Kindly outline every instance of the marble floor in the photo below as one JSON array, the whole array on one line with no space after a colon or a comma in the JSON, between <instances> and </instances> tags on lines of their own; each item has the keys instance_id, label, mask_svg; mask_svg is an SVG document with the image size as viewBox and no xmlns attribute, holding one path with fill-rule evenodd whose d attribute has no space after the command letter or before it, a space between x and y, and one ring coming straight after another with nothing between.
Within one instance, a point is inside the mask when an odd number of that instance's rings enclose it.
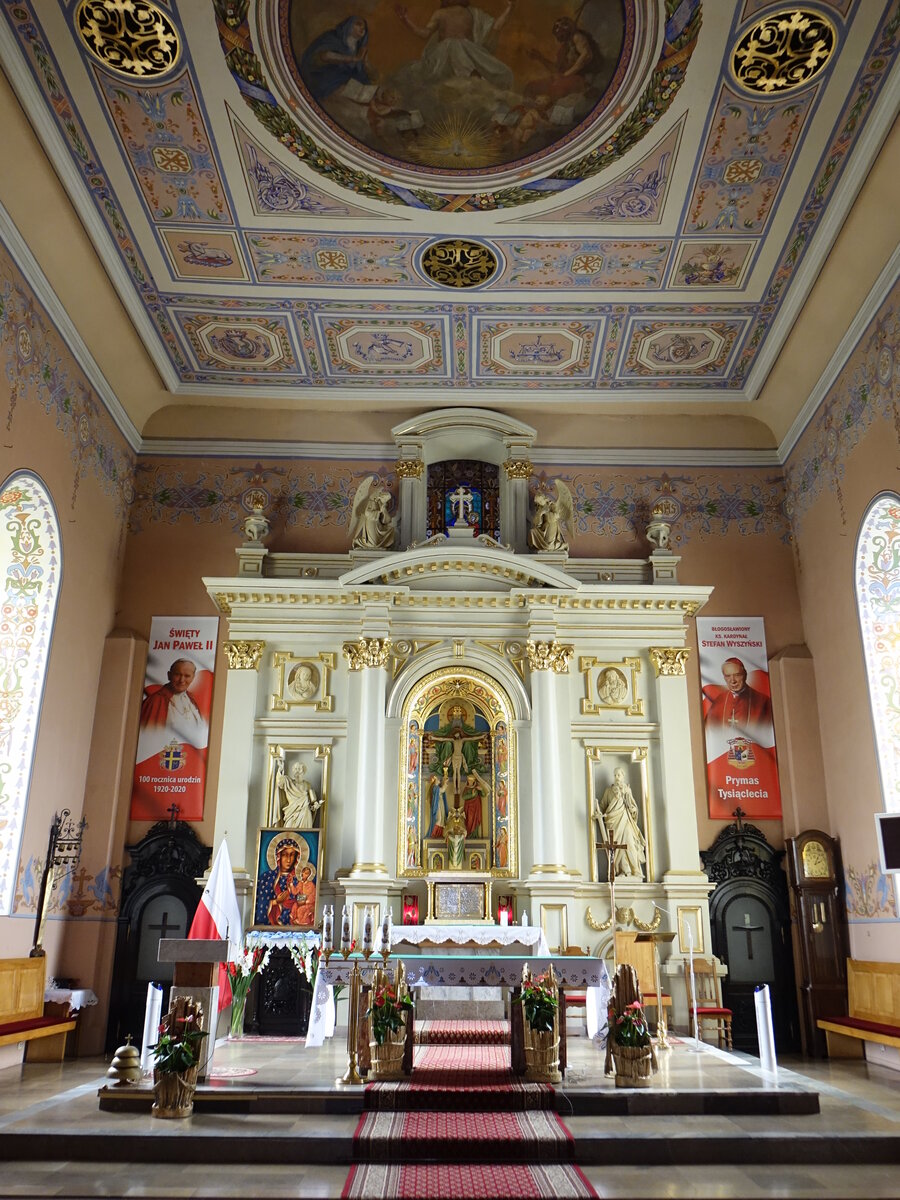
<instances>
[{"instance_id":1,"label":"marble floor","mask_svg":"<svg viewBox=\"0 0 900 1200\"><path fill-rule=\"evenodd\" d=\"M186 1122L157 1122L144 1113L99 1112L96 1090L105 1083L106 1062L96 1058L57 1065L25 1065L0 1072L0 1196L119 1197L299 1197L339 1197L347 1172L346 1147L357 1121L355 1116L199 1113ZM779 1066L779 1080L820 1093L821 1113L807 1116L563 1117L588 1156L614 1146L620 1159L633 1142L638 1160L635 1165L589 1165L582 1168L600 1196L629 1198L684 1197L701 1200L765 1197L900 1197L900 1155L876 1165L865 1161L825 1162L815 1147L856 1135L869 1138L900 1135L900 1073L859 1062L785 1061ZM300 1042L242 1041L217 1046L214 1062L215 1087L230 1090L249 1085L332 1088L346 1061L338 1039L319 1050L308 1052ZM682 1041L665 1057L655 1087L679 1089L773 1088L774 1084L753 1059L695 1048ZM266 1139L273 1151L264 1166L245 1162L180 1163L173 1161L172 1139L223 1138L239 1146ZM613 1086L602 1075L602 1052L584 1038L571 1041L568 1090ZM104 1148L92 1162L54 1159L49 1130L94 1135ZM646 1165L644 1148L654 1142L663 1155L687 1137L700 1138L711 1148L708 1163ZM316 1162L278 1162L279 1139L301 1139ZM743 1163L714 1162L717 1139L741 1139ZM771 1146L787 1141L798 1145L797 1162L772 1162ZM129 1161L129 1147L141 1138L145 1158L149 1137L153 1161ZM17 1149L41 1134L45 1151L17 1156Z\"/></svg>"}]
</instances>

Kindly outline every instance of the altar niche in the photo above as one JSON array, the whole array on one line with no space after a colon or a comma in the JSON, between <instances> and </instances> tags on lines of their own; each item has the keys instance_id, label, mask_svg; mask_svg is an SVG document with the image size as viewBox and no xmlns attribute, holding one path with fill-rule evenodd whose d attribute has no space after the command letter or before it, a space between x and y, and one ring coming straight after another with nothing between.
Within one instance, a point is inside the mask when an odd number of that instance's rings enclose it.
<instances>
[{"instance_id":1,"label":"altar niche","mask_svg":"<svg viewBox=\"0 0 900 1200\"><path fill-rule=\"evenodd\" d=\"M502 878L515 877L517 866L517 813L515 799L514 747L510 725L511 703L499 685L483 673L469 669L446 668L425 678L409 694L403 708L400 775L398 873L411 878L447 872L468 872Z\"/></svg>"}]
</instances>

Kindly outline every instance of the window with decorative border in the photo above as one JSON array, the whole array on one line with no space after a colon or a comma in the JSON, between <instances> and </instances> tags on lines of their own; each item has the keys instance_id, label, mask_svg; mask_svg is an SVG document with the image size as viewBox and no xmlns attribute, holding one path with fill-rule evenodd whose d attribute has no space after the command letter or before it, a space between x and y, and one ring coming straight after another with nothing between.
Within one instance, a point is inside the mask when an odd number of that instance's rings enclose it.
<instances>
[{"instance_id":1,"label":"window with decorative border","mask_svg":"<svg viewBox=\"0 0 900 1200\"><path fill-rule=\"evenodd\" d=\"M53 502L43 482L31 472L19 471L8 477L0 490L0 656L0 913L10 914L15 894L16 878L49 652L61 580L60 530Z\"/></svg>"},{"instance_id":2,"label":"window with decorative border","mask_svg":"<svg viewBox=\"0 0 900 1200\"><path fill-rule=\"evenodd\" d=\"M900 496L894 493L882 493L872 501L862 521L857 542L855 570L856 595L875 733L877 755L880 769L885 811L900 812Z\"/></svg>"}]
</instances>

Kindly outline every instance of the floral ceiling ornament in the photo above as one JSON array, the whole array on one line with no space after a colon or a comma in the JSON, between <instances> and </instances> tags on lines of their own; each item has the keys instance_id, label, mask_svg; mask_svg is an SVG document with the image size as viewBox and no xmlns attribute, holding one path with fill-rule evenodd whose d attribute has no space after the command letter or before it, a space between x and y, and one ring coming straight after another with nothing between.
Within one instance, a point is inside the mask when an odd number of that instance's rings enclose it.
<instances>
[{"instance_id":1,"label":"floral ceiling ornament","mask_svg":"<svg viewBox=\"0 0 900 1200\"><path fill-rule=\"evenodd\" d=\"M464 239L446 239L430 245L422 256L421 264L423 273L435 283L452 288L467 288L479 286L489 280L497 272L498 258L491 248L485 244Z\"/></svg>"},{"instance_id":2,"label":"floral ceiling ornament","mask_svg":"<svg viewBox=\"0 0 900 1200\"><path fill-rule=\"evenodd\" d=\"M767 15L745 33L736 45L732 57L732 70L735 80L748 91L765 95L783 94L807 84L823 70L833 55L837 42L836 29L825 16L817 12L793 8Z\"/></svg>"},{"instance_id":3,"label":"floral ceiling ornament","mask_svg":"<svg viewBox=\"0 0 900 1200\"><path fill-rule=\"evenodd\" d=\"M75 25L82 42L92 56L111 71L138 79L155 79L168 73L176 64L180 56L180 44L176 28L171 19L164 11L148 0L81 0L75 15Z\"/></svg>"}]
</instances>

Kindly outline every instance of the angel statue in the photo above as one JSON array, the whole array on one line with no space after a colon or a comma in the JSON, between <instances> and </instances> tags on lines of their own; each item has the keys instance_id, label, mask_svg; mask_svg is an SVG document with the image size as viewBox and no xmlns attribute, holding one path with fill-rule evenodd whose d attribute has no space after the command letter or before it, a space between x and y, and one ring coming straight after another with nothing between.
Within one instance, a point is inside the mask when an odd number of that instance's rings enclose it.
<instances>
[{"instance_id":1,"label":"angel statue","mask_svg":"<svg viewBox=\"0 0 900 1200\"><path fill-rule=\"evenodd\" d=\"M384 486L376 482L376 475L369 475L360 484L353 499L350 533L352 549L392 549L396 536L395 519L389 515L390 493Z\"/></svg>"},{"instance_id":2,"label":"angel statue","mask_svg":"<svg viewBox=\"0 0 900 1200\"><path fill-rule=\"evenodd\" d=\"M560 478L554 481L557 493L555 500L542 491L537 494L534 501L534 512L529 539L533 548L538 551L569 551L567 536L572 536L574 529L574 504L570 489Z\"/></svg>"}]
</instances>

